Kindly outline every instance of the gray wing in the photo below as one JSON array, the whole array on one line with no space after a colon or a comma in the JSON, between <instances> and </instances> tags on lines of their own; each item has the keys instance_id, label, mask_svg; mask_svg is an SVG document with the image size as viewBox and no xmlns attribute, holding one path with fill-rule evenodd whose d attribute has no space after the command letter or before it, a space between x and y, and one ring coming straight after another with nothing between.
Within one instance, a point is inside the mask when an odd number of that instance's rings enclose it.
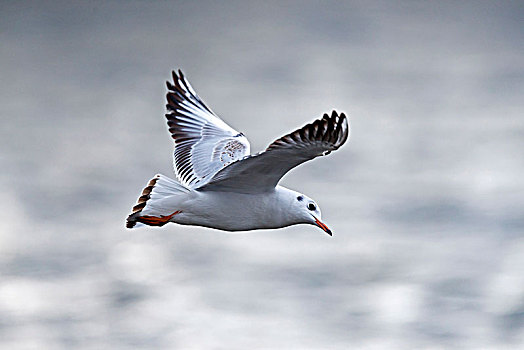
<instances>
[{"instance_id":1,"label":"gray wing","mask_svg":"<svg viewBox=\"0 0 524 350\"><path fill-rule=\"evenodd\" d=\"M175 143L174 156L174 165L175 173L179 181L188 188L194 188L204 184L214 176L217 172L233 162L243 158L250 153L250 146L246 137L226 124L208 107L196 93L179 69L178 74L173 71L173 77L174 85L167 81L167 112L166 116L170 132Z\"/></svg>"},{"instance_id":2,"label":"gray wing","mask_svg":"<svg viewBox=\"0 0 524 350\"><path fill-rule=\"evenodd\" d=\"M325 114L319 119L275 141L263 152L232 163L215 174L209 182L197 189L204 191L222 191L248 193L258 193L270 191L276 186L281 178L291 169L302 163L322 155L326 155L342 146L349 137L349 126L346 116L333 111L331 115Z\"/></svg>"}]
</instances>

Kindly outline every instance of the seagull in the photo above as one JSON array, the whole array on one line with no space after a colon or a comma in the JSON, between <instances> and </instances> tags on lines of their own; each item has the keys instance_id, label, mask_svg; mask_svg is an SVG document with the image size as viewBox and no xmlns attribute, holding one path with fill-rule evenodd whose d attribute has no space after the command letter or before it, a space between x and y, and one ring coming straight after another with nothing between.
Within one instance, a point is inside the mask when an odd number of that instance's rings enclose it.
<instances>
[{"instance_id":1,"label":"seagull","mask_svg":"<svg viewBox=\"0 0 524 350\"><path fill-rule=\"evenodd\" d=\"M244 134L233 129L215 114L196 93L182 72L172 72L173 83L167 82L167 123L174 142L174 170L177 180L158 174L148 182L127 220L126 227L131 228L145 225L162 226L170 222L185 225L194 225L228 231L246 231L260 229L276 229L298 224L309 224L317 226L331 236L332 232L321 220L321 210L314 200L303 194L279 185L280 179L291 169L303 163L336 150L347 141L350 129L345 114L334 111L274 141L262 152L250 155L250 144Z\"/></svg>"}]
</instances>

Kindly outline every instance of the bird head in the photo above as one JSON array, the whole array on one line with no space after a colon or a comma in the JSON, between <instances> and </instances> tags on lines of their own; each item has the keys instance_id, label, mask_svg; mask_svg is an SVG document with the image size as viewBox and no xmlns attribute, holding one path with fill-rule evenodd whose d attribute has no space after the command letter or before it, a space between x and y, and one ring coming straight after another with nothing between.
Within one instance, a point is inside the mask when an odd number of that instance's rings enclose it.
<instances>
[{"instance_id":1,"label":"bird head","mask_svg":"<svg viewBox=\"0 0 524 350\"><path fill-rule=\"evenodd\" d=\"M311 224L317 226L329 235L332 236L331 230L321 220L321 212L319 207L317 203L312 199L304 195L299 193L295 193L294 198L293 204L294 210L297 214L298 218L300 221L299 223Z\"/></svg>"}]
</instances>

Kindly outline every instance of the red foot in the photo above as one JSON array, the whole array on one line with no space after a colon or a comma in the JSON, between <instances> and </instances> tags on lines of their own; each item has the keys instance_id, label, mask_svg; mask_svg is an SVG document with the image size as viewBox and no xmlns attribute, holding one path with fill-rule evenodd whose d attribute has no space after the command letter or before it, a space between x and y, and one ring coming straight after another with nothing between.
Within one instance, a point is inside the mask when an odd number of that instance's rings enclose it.
<instances>
[{"instance_id":1,"label":"red foot","mask_svg":"<svg viewBox=\"0 0 524 350\"><path fill-rule=\"evenodd\" d=\"M176 211L171 214L170 215L157 217L153 216L141 216L137 218L137 221L152 226L162 226L166 224L174 215L181 213L181 211Z\"/></svg>"}]
</instances>

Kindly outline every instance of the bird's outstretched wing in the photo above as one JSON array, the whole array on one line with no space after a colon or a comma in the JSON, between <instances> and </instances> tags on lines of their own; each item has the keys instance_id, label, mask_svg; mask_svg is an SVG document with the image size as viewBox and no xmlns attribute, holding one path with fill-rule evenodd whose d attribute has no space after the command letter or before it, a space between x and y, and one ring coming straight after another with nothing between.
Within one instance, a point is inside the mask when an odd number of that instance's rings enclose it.
<instances>
[{"instance_id":1,"label":"bird's outstretched wing","mask_svg":"<svg viewBox=\"0 0 524 350\"><path fill-rule=\"evenodd\" d=\"M225 123L206 105L193 89L180 70L172 73L174 85L168 81L167 106L168 112L166 116L170 132L175 143L174 156L174 165L175 173L179 181L188 188L193 188L203 185L213 177L217 172L233 162L243 158L250 153L250 146L246 137Z\"/></svg>"},{"instance_id":2,"label":"bird's outstretched wing","mask_svg":"<svg viewBox=\"0 0 524 350\"><path fill-rule=\"evenodd\" d=\"M339 114L333 110L331 116L326 114L321 118L289 134L284 136L270 144L266 150L260 153L232 163L218 172L204 185L196 189L203 191L221 191L251 193L258 193L271 191L288 171L302 163L322 155L326 155L340 147L349 137L349 127L347 119L344 113Z\"/></svg>"}]
</instances>

